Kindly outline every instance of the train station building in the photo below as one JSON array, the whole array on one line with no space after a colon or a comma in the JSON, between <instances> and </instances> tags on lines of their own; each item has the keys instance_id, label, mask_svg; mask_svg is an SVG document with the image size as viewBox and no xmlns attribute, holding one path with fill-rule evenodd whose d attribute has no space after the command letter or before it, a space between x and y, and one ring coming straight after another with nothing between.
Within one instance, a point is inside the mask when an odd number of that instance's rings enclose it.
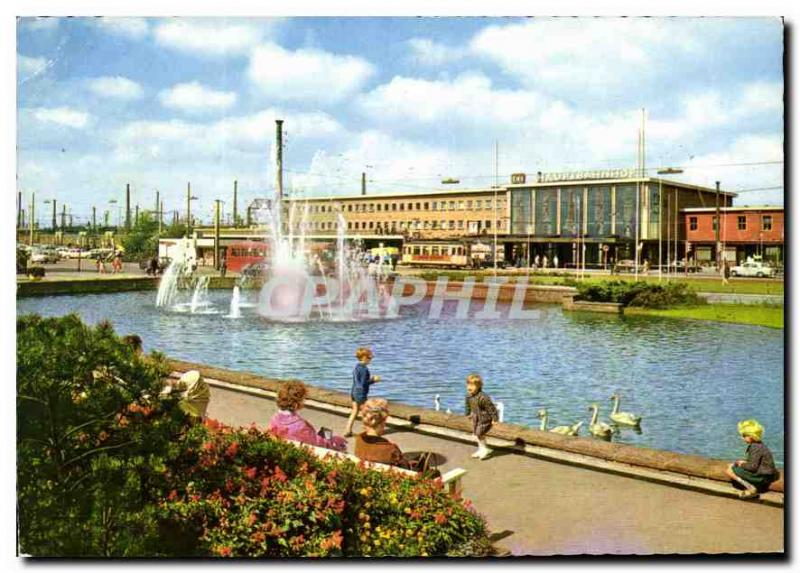
<instances>
[{"instance_id":1,"label":"train station building","mask_svg":"<svg viewBox=\"0 0 800 573\"><path fill-rule=\"evenodd\" d=\"M633 261L639 248L639 265L647 261L653 267L689 257L699 262L708 256L707 239L692 235L693 216L701 220L717 207L734 218L732 203L735 193L641 174L636 168L561 173L513 174L509 183L480 189L434 189L411 194L367 194L284 198L285 224L291 219L298 232L300 224L308 241L334 242L341 224L347 241L356 241L367 248L380 246L410 247L423 255L440 252L434 243L457 245L467 256L474 247L489 249L496 244L497 255L508 261L529 265L537 255L553 260L557 256L561 267L603 268L622 261ZM221 230L222 244L234 240L263 239L263 224L254 217L248 228ZM764 249L774 248L775 232L760 231ZM751 233L746 246L737 244L737 256L751 252L755 239ZM197 236L201 242L210 238L213 230L200 228ZM783 228L782 208L779 222L775 215L775 227ZM755 229L755 221L747 229ZM731 228L731 237L738 236Z\"/></svg>"}]
</instances>

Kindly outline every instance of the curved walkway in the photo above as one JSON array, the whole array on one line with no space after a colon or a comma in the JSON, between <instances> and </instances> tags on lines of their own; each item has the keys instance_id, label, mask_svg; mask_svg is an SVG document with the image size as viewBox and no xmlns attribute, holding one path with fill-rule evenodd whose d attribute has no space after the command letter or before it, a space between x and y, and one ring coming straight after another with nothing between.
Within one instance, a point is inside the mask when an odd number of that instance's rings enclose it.
<instances>
[{"instance_id":1,"label":"curved walkway","mask_svg":"<svg viewBox=\"0 0 800 573\"><path fill-rule=\"evenodd\" d=\"M445 458L442 469L462 467L469 471L463 479L464 494L486 518L499 546L515 555L602 554L779 553L784 551L784 512L782 508L700 493L626 477L550 462L509 452L499 452L484 462L469 458L473 445L394 427L389 436L405 451L431 450ZM248 425L252 423L264 428L276 407L272 400L223 388L212 388L209 416L229 425ZM326 426L341 434L346 420L344 416L307 408L301 412L315 427ZM745 517L750 524L744 536L740 523Z\"/></svg>"}]
</instances>

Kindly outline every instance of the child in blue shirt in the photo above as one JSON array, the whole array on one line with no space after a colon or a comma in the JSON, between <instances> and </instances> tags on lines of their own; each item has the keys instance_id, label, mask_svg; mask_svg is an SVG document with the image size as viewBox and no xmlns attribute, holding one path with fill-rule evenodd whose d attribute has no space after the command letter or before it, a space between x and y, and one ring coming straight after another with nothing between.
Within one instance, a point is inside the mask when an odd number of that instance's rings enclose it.
<instances>
[{"instance_id":1,"label":"child in blue shirt","mask_svg":"<svg viewBox=\"0 0 800 573\"><path fill-rule=\"evenodd\" d=\"M380 381L380 377L371 375L367 366L371 362L373 355L371 349L364 347L359 347L355 353L358 363L355 367L353 373L353 384L351 390L351 412L349 417L344 435L346 437L353 437L352 428L361 405L367 400L370 386L375 383Z\"/></svg>"}]
</instances>

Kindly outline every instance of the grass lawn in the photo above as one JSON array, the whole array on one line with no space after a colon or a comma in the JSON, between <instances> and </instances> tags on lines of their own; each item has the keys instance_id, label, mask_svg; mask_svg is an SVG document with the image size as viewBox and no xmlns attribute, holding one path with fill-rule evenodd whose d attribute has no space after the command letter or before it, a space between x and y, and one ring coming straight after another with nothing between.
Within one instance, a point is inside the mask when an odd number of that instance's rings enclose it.
<instances>
[{"instance_id":1,"label":"grass lawn","mask_svg":"<svg viewBox=\"0 0 800 573\"><path fill-rule=\"evenodd\" d=\"M784 325L784 307L775 305L708 304L708 305L681 307L661 310L657 309L625 308L625 314L636 315L658 316L675 318L729 322L744 324L749 324L782 329Z\"/></svg>"},{"instance_id":2,"label":"grass lawn","mask_svg":"<svg viewBox=\"0 0 800 573\"><path fill-rule=\"evenodd\" d=\"M687 279L682 278L674 279L685 283L698 292L723 293L784 295L784 281L742 278L731 278L728 285L723 285L719 278L705 278L691 277ZM466 277L471 276L480 281L493 276L493 271L429 270L421 270L414 275L430 280L435 280L440 276L446 276L452 280L462 280ZM553 285L568 285L576 279L572 276L558 276L546 274L530 274L529 279L530 284ZM599 283L612 280L624 280L631 281L635 280L632 274L610 276L606 275L589 277L582 280L583 283ZM503 270L497 272L498 276L514 277L525 276L525 271L513 271ZM658 276L639 276L639 281L658 282ZM666 282L667 278L661 281Z\"/></svg>"}]
</instances>

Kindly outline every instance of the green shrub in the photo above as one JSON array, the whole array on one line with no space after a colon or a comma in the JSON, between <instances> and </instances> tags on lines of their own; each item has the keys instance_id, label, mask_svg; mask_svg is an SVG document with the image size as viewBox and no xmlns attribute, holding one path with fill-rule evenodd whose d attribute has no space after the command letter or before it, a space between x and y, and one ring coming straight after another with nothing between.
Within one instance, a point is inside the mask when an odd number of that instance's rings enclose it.
<instances>
[{"instance_id":1,"label":"green shrub","mask_svg":"<svg viewBox=\"0 0 800 573\"><path fill-rule=\"evenodd\" d=\"M651 285L651 288L640 291L630 302L628 306L661 309L679 306L705 304L706 300L698 296L696 292L689 287L684 283L667 283L663 285Z\"/></svg>"},{"instance_id":2,"label":"green shrub","mask_svg":"<svg viewBox=\"0 0 800 573\"><path fill-rule=\"evenodd\" d=\"M664 308L681 305L701 304L705 301L684 283L670 283L658 284L635 281L624 281L616 280L596 283L577 284L578 295L575 299L595 302L606 302L619 303L625 306L631 306L651 308Z\"/></svg>"},{"instance_id":3,"label":"green shrub","mask_svg":"<svg viewBox=\"0 0 800 573\"><path fill-rule=\"evenodd\" d=\"M188 423L173 398L160 399L161 380L168 371L160 358L145 360L117 337L107 323L93 328L84 325L76 315L60 318L20 317L17 325L17 478L19 541L21 552L37 556L130 556L148 554L156 534L153 503L159 495L165 467L177 438Z\"/></svg>"},{"instance_id":4,"label":"green shrub","mask_svg":"<svg viewBox=\"0 0 800 573\"><path fill-rule=\"evenodd\" d=\"M27 273L29 277L36 278L41 278L45 276L45 268L40 266L36 266L27 268Z\"/></svg>"},{"instance_id":5,"label":"green shrub","mask_svg":"<svg viewBox=\"0 0 800 573\"><path fill-rule=\"evenodd\" d=\"M28 252L24 249L17 247L16 252L16 274L25 274L26 272L29 256Z\"/></svg>"}]
</instances>

